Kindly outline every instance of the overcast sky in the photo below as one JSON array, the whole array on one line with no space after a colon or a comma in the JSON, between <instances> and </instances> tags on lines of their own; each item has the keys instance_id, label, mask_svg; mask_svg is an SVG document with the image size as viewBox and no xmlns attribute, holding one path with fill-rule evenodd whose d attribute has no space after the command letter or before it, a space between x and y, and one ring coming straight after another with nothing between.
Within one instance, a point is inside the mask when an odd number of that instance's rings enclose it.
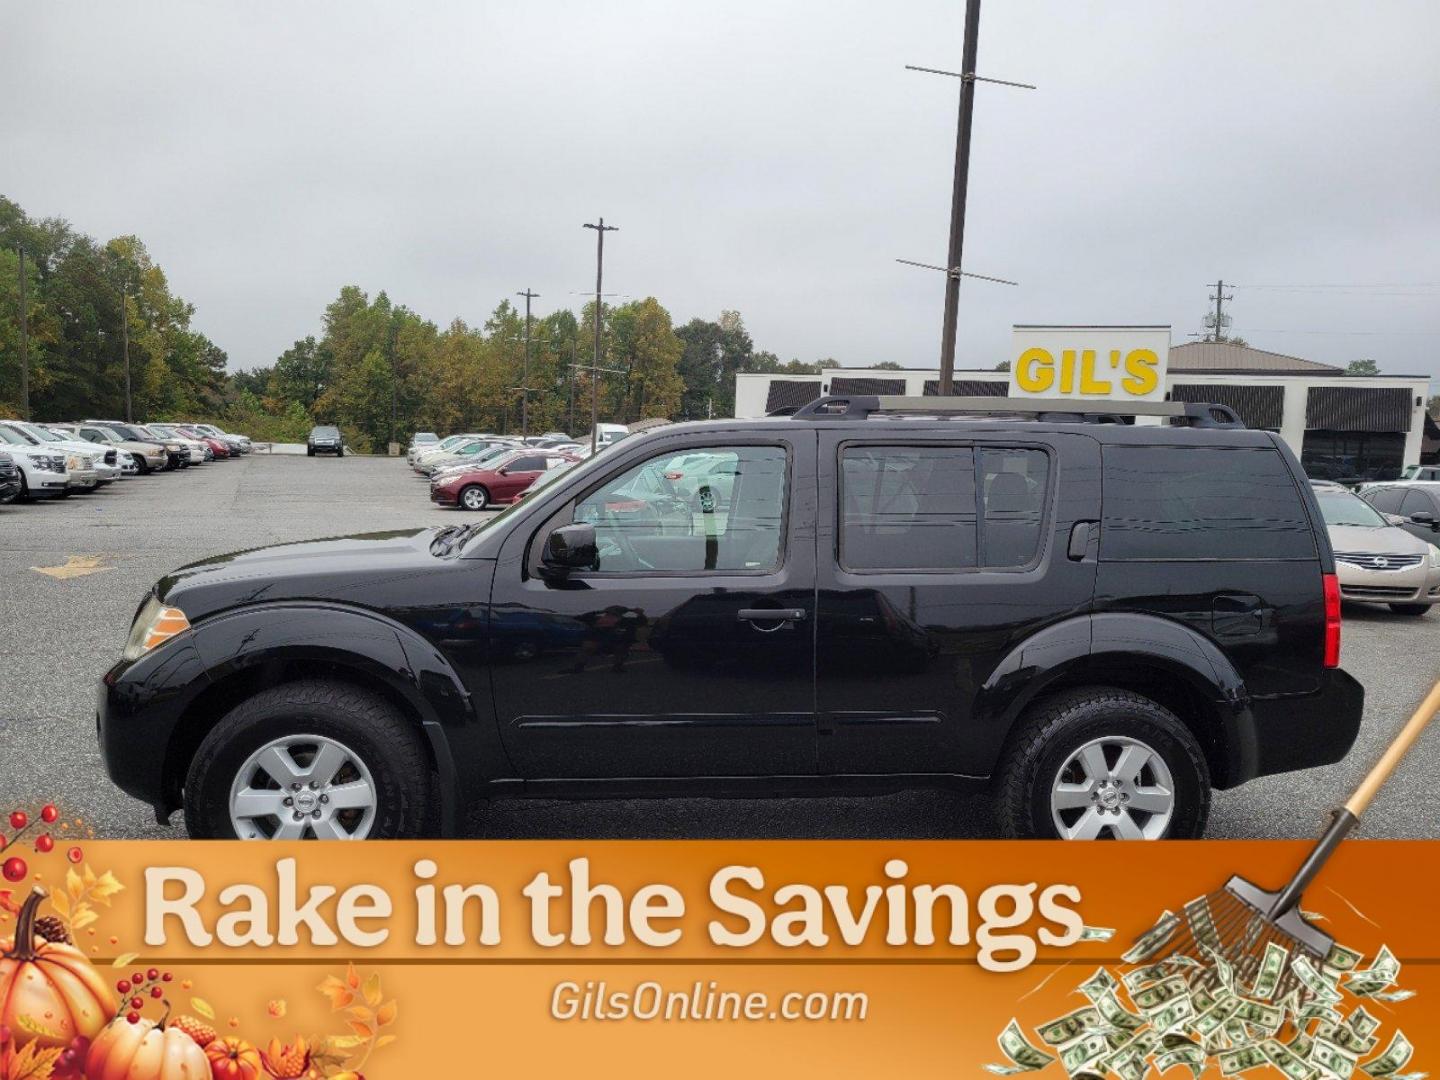
<instances>
[{"instance_id":1,"label":"overcast sky","mask_svg":"<svg viewBox=\"0 0 1440 1080\"><path fill-rule=\"evenodd\" d=\"M321 311L345 283L381 290L437 322L482 320L501 298L531 286L540 312L579 304L594 282L594 233L580 227L600 215L622 228L606 238L606 290L659 297L679 322L738 308L759 346L787 358L934 366L938 352L943 279L893 260L945 261L958 80L904 71L905 63L958 69L964 0L651 2L518 0L240 3L7 0L0 9L0 190L35 216L59 215L98 238L137 233L237 369L269 363L296 338L318 331ZM1255 345L1337 364L1369 355L1388 373L1440 373L1440 3L1412 0L1180 3L1161 0L985 0L978 71L1040 88L978 87L965 261L968 270L1019 280L1018 289L980 282L963 286L958 367L990 367L1008 355L1011 323L1172 323L1175 343L1201 328L1211 281L1236 281L1232 329Z\"/></svg>"}]
</instances>

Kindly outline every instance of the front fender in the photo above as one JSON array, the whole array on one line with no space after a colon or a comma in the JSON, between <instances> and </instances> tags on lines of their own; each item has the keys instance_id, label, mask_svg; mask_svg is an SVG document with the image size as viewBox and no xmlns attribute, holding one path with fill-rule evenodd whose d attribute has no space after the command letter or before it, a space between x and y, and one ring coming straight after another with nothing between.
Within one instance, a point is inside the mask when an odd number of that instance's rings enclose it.
<instances>
[{"instance_id":1,"label":"front fender","mask_svg":"<svg viewBox=\"0 0 1440 1080\"><path fill-rule=\"evenodd\" d=\"M1178 685L1200 707L1196 712L1214 723L1215 731L1196 733L1207 746L1216 774L1217 786L1230 786L1259 774L1258 740L1249 694L1239 673L1215 644L1190 627L1155 615L1111 612L1077 616L1051 626L1016 647L997 666L982 687L977 702L977 715L987 729L999 729L1007 739L1022 714L1034 701L1055 687L1091 682L1138 687L1159 677Z\"/></svg>"},{"instance_id":2,"label":"front fender","mask_svg":"<svg viewBox=\"0 0 1440 1080\"><path fill-rule=\"evenodd\" d=\"M469 692L441 655L410 628L369 610L322 602L284 602L236 610L199 623L192 631L192 643L210 683L219 684L237 676L259 673L299 663L341 667L380 683L405 703L410 713L418 718L435 760L438 775L442 832L456 835L466 809L479 795L475 769L458 767L456 762L496 760L493 748L486 749Z\"/></svg>"}]
</instances>

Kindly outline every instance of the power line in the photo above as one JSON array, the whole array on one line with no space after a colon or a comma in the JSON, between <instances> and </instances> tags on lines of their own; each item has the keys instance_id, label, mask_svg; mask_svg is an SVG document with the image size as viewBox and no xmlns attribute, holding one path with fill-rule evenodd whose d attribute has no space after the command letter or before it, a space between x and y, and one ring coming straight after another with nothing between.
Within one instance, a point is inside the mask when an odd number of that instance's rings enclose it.
<instances>
[{"instance_id":1,"label":"power line","mask_svg":"<svg viewBox=\"0 0 1440 1080\"><path fill-rule=\"evenodd\" d=\"M1298 291L1321 290L1357 290L1380 289L1440 289L1440 283L1382 283L1364 284L1360 283L1312 284L1239 284L1231 283L1231 288L1241 288L1261 290L1287 290Z\"/></svg>"}]
</instances>

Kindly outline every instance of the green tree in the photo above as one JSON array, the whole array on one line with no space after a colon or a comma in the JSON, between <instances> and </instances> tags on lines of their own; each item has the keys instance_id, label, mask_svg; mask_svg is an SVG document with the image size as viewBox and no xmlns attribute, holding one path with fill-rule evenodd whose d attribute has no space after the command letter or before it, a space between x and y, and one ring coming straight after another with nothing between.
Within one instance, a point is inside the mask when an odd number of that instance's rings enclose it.
<instances>
[{"instance_id":1,"label":"green tree","mask_svg":"<svg viewBox=\"0 0 1440 1080\"><path fill-rule=\"evenodd\" d=\"M1364 358L1351 361L1344 371L1346 376L1376 376L1380 374L1380 369L1373 359Z\"/></svg>"}]
</instances>

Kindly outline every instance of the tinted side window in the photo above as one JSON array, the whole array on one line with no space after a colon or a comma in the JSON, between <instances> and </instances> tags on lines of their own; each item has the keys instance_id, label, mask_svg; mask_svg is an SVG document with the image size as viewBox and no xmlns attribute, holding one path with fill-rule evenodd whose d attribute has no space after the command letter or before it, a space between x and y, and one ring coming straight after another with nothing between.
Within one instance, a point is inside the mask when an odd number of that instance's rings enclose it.
<instances>
[{"instance_id":1,"label":"tinted side window","mask_svg":"<svg viewBox=\"0 0 1440 1080\"><path fill-rule=\"evenodd\" d=\"M1038 449L987 448L980 451L981 484L984 495L983 542L982 564L988 568L1022 567L1034 560L1040 549L1049 472L1049 456Z\"/></svg>"},{"instance_id":2,"label":"tinted side window","mask_svg":"<svg viewBox=\"0 0 1440 1080\"><path fill-rule=\"evenodd\" d=\"M846 568L859 570L888 569L960 570L976 567L978 539L974 457L969 447L846 447L841 458L840 562Z\"/></svg>"},{"instance_id":3,"label":"tinted side window","mask_svg":"<svg viewBox=\"0 0 1440 1080\"><path fill-rule=\"evenodd\" d=\"M1382 512L1398 514L1400 506L1405 490L1397 488L1385 488L1372 492L1367 492L1363 497L1376 509Z\"/></svg>"},{"instance_id":4,"label":"tinted side window","mask_svg":"<svg viewBox=\"0 0 1440 1080\"><path fill-rule=\"evenodd\" d=\"M1399 513L1406 515L1417 513L1434 513L1434 508L1427 494L1417 489L1411 489L1405 493Z\"/></svg>"},{"instance_id":5,"label":"tinted side window","mask_svg":"<svg viewBox=\"0 0 1440 1080\"><path fill-rule=\"evenodd\" d=\"M505 467L511 472L544 471L546 459L543 457L532 456L519 458Z\"/></svg>"},{"instance_id":6,"label":"tinted side window","mask_svg":"<svg viewBox=\"0 0 1440 1080\"><path fill-rule=\"evenodd\" d=\"M1195 449L1111 446L1104 449L1101 559L1294 559L1315 557L1316 551L1304 505L1281 455L1272 450Z\"/></svg>"}]
</instances>

